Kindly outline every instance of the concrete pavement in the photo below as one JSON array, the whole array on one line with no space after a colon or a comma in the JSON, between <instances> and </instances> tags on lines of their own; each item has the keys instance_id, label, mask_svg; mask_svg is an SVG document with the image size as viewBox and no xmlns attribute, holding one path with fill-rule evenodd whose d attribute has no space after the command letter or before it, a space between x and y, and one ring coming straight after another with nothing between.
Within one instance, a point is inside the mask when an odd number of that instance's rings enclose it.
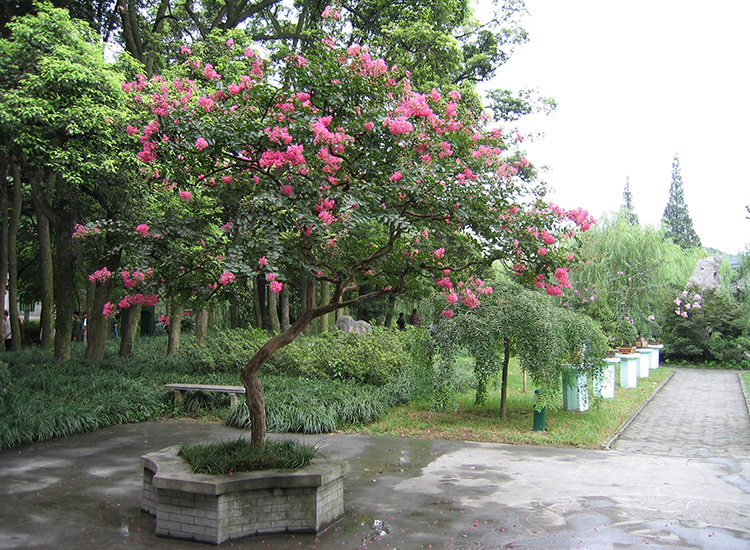
<instances>
[{"instance_id":1,"label":"concrete pavement","mask_svg":"<svg viewBox=\"0 0 750 550\"><path fill-rule=\"evenodd\" d=\"M729 401L742 398L737 372L680 369L609 451L600 451L342 435L304 436L306 442L318 444L325 455L350 461L345 498L346 517L322 535L280 535L230 541L220 546L242 549L352 548L476 550L481 549L590 549L645 548L750 550L750 418L743 404ZM220 425L182 420L119 426L90 433L0 452L0 549L196 549L205 544L156 538L153 518L140 512L142 454L181 442L236 438L240 432ZM716 415L710 411L727 406Z\"/></svg>"}]
</instances>

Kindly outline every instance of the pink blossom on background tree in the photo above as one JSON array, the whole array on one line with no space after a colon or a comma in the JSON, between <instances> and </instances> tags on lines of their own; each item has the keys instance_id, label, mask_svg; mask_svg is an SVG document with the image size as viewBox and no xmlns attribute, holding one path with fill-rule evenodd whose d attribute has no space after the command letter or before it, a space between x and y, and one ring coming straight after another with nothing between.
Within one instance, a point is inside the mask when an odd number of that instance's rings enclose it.
<instances>
[{"instance_id":1,"label":"pink blossom on background tree","mask_svg":"<svg viewBox=\"0 0 750 550\"><path fill-rule=\"evenodd\" d=\"M189 203L209 201L218 206L204 228L226 238L211 241L222 248L211 252L225 264L220 273L266 276L272 292L280 292L293 273L308 272L310 284L326 280L333 288L329 303L308 305L288 331L270 338L241 372L251 417L253 443L259 443L265 438L265 409L258 371L275 351L288 344L315 318L357 302L403 290L412 279L427 278L446 290L446 300L473 308L479 304L479 294L492 292L470 277L472 267L501 259L521 278L553 277L557 268L570 261L569 239L593 223L584 210L567 211L543 201L533 180L533 169L527 160L513 150L516 140L499 129L486 127L486 120L466 106L458 92L414 92L405 72L371 57L367 48L356 45L339 49L330 35L309 49L305 58L289 53L272 75L259 57L236 36L233 43L222 43L226 58L201 59L201 44L193 44L177 74L137 80L123 84L143 118L131 126L144 129L131 137L139 147L138 157L153 175L155 185ZM224 283L217 277L210 286Z\"/></svg>"}]
</instances>

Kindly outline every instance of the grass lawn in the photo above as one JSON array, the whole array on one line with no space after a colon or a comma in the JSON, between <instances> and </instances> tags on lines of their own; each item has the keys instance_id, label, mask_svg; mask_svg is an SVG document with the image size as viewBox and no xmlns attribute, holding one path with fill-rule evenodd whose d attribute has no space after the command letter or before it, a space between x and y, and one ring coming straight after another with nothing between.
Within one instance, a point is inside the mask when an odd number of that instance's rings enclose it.
<instances>
[{"instance_id":1,"label":"grass lawn","mask_svg":"<svg viewBox=\"0 0 750 550\"><path fill-rule=\"evenodd\" d=\"M545 432L533 430L534 393L532 386L524 393L522 389L522 377L517 366L510 368L507 419L500 419L500 393L498 388L491 391L486 406L474 406L474 392L470 390L460 393L458 411L431 411L429 404L408 404L394 408L380 420L362 427L353 428L348 432L366 435L383 435L486 442L593 448L601 447L673 371L663 367L651 371L649 378L638 379L638 387L633 389L615 388L615 399L604 399L590 400L590 410L582 413L561 410L547 410Z\"/></svg>"}]
</instances>

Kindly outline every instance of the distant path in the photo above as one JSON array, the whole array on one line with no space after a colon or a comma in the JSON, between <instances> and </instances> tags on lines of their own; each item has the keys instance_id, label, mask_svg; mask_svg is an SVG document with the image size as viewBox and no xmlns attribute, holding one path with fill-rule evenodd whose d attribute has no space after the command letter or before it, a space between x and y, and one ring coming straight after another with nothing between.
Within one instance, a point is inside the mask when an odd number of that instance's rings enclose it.
<instances>
[{"instance_id":1,"label":"distant path","mask_svg":"<svg viewBox=\"0 0 750 550\"><path fill-rule=\"evenodd\" d=\"M731 457L750 456L750 421L739 378L739 371L677 368L672 378L625 431L613 446L618 451L686 457Z\"/></svg>"}]
</instances>

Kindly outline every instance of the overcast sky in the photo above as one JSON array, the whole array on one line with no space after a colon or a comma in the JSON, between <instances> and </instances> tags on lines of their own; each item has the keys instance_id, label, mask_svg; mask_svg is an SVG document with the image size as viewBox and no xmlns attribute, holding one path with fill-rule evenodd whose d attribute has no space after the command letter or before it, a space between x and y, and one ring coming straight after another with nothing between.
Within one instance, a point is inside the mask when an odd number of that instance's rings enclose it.
<instances>
[{"instance_id":1,"label":"overcast sky","mask_svg":"<svg viewBox=\"0 0 750 550\"><path fill-rule=\"evenodd\" d=\"M512 124L525 133L544 132L544 137L526 145L531 162L551 166L544 178L554 190L552 200L567 208L581 206L597 216L620 209L625 181L628 175L636 212L644 224L658 225L668 200L673 157L679 155L686 202L695 227L704 245L730 254L743 250L750 241L750 224L744 206L750 204L750 189L747 165L750 149L750 2L743 0L715 0L711 2L691 0L525 0L529 14L522 24L530 33L530 42L518 48L509 62L501 68L492 86L514 90L535 88L558 101L557 112L549 117L533 116Z\"/></svg>"}]
</instances>

